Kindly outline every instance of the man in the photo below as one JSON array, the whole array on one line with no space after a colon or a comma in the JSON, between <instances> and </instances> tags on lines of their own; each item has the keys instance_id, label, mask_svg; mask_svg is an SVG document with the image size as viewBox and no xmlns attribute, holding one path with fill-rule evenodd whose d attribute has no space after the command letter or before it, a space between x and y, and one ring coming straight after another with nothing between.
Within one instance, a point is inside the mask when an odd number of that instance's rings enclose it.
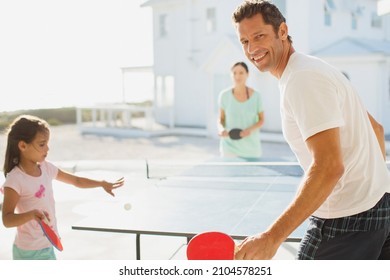
<instances>
[{"instance_id":1,"label":"man","mask_svg":"<svg viewBox=\"0 0 390 280\"><path fill-rule=\"evenodd\" d=\"M240 42L248 59L262 72L268 71L279 80L283 134L306 172L295 197L287 208L265 232L249 237L240 244L235 259L272 259L282 242L303 222L309 217L309 227L301 242L297 259L390 259L390 176L385 163L385 146L383 129L364 108L357 94L346 77L341 72L319 59L296 52L292 45L285 19L276 6L266 1L255 0L242 3L233 14L233 18Z\"/></svg>"}]
</instances>

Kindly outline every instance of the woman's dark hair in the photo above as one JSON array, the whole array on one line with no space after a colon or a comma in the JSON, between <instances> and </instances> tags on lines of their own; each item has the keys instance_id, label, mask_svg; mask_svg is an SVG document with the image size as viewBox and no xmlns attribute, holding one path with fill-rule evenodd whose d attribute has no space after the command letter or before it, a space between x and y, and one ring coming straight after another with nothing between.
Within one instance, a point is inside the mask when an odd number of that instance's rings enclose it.
<instances>
[{"instance_id":1,"label":"woman's dark hair","mask_svg":"<svg viewBox=\"0 0 390 280\"><path fill-rule=\"evenodd\" d=\"M5 176L16 166L19 164L20 158L20 151L18 145L21 140L27 143L31 143L35 137L38 132L45 133L49 133L49 126L47 122L37 117L28 115L21 115L14 120L10 125L8 129L7 145L5 154L5 158L3 170Z\"/></svg>"},{"instance_id":2,"label":"woman's dark hair","mask_svg":"<svg viewBox=\"0 0 390 280\"><path fill-rule=\"evenodd\" d=\"M242 66L245 70L248 74L249 73L249 69L246 63L242 62L236 62L236 64L235 62L231 68L232 71L236 66Z\"/></svg>"},{"instance_id":3,"label":"woman's dark hair","mask_svg":"<svg viewBox=\"0 0 390 280\"><path fill-rule=\"evenodd\" d=\"M286 20L282 14L276 6L268 1L264 0L246 0L241 4L237 7L232 16L233 22L236 24L247 18L251 18L257 14L261 14L266 24L272 25L272 26L277 37L278 35L278 31L281 24L286 22ZM290 43L292 43L292 39L290 35L288 35L288 39Z\"/></svg>"}]
</instances>

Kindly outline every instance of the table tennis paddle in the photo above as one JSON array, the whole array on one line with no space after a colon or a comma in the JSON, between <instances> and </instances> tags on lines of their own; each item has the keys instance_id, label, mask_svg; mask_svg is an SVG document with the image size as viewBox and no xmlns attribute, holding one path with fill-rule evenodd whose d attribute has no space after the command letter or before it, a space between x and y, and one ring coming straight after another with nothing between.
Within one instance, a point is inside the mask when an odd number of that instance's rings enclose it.
<instances>
[{"instance_id":1,"label":"table tennis paddle","mask_svg":"<svg viewBox=\"0 0 390 280\"><path fill-rule=\"evenodd\" d=\"M234 140L237 140L243 138L240 135L240 134L242 131L242 129L236 128L232 129L229 132L229 137Z\"/></svg>"},{"instance_id":2,"label":"table tennis paddle","mask_svg":"<svg viewBox=\"0 0 390 280\"><path fill-rule=\"evenodd\" d=\"M61 243L60 239L54 231L49 225L49 222L45 214L44 215L44 220L41 220L39 223L42 229L42 230L47 238L51 243L57 250L62 251L63 249L62 243Z\"/></svg>"},{"instance_id":3,"label":"table tennis paddle","mask_svg":"<svg viewBox=\"0 0 390 280\"><path fill-rule=\"evenodd\" d=\"M234 258L236 246L234 240L228 235L224 233L218 232L206 232L195 235L188 244L186 254L187 252L187 260L233 260Z\"/></svg>"}]
</instances>

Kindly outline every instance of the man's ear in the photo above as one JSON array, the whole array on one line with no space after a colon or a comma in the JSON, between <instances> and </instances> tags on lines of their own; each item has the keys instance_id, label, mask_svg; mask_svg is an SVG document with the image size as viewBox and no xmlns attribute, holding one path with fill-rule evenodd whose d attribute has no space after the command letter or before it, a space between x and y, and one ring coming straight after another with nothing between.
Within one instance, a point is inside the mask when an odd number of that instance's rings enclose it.
<instances>
[{"instance_id":1,"label":"man's ear","mask_svg":"<svg viewBox=\"0 0 390 280\"><path fill-rule=\"evenodd\" d=\"M283 40L287 40L288 36L288 27L286 23L284 22L282 22L279 27L279 31L278 32L279 38Z\"/></svg>"}]
</instances>

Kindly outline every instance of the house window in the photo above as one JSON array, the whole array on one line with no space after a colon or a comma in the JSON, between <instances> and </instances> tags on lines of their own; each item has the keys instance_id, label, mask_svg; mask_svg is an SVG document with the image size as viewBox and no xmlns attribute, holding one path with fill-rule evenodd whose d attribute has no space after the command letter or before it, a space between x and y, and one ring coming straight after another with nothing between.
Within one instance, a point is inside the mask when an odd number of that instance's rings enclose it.
<instances>
[{"instance_id":1,"label":"house window","mask_svg":"<svg viewBox=\"0 0 390 280\"><path fill-rule=\"evenodd\" d=\"M336 8L336 7L333 0L326 0L325 3L326 7L330 10L335 10Z\"/></svg>"},{"instance_id":2,"label":"house window","mask_svg":"<svg viewBox=\"0 0 390 280\"><path fill-rule=\"evenodd\" d=\"M375 11L373 14L372 12L371 19L371 27L376 28L381 28L382 26L382 19Z\"/></svg>"},{"instance_id":3,"label":"house window","mask_svg":"<svg viewBox=\"0 0 390 280\"><path fill-rule=\"evenodd\" d=\"M324 22L325 26L331 26L332 24L332 11L333 13L336 9L336 7L333 0L325 0L324 3Z\"/></svg>"},{"instance_id":4,"label":"house window","mask_svg":"<svg viewBox=\"0 0 390 280\"><path fill-rule=\"evenodd\" d=\"M166 14L163 14L159 15L159 34L160 38L163 38L167 37L168 33L167 22L167 16Z\"/></svg>"},{"instance_id":5,"label":"house window","mask_svg":"<svg viewBox=\"0 0 390 280\"><path fill-rule=\"evenodd\" d=\"M213 33L216 31L216 9L214 8L207 8L206 13L206 31L208 34Z\"/></svg>"},{"instance_id":6,"label":"house window","mask_svg":"<svg viewBox=\"0 0 390 280\"><path fill-rule=\"evenodd\" d=\"M356 30L358 26L358 18L356 14L354 13L352 13L351 16L351 28L354 30Z\"/></svg>"},{"instance_id":7,"label":"house window","mask_svg":"<svg viewBox=\"0 0 390 280\"><path fill-rule=\"evenodd\" d=\"M324 9L324 22L325 26L331 26L332 22L332 17L330 11L325 4Z\"/></svg>"},{"instance_id":8,"label":"house window","mask_svg":"<svg viewBox=\"0 0 390 280\"><path fill-rule=\"evenodd\" d=\"M160 107L173 106L174 102L174 77L172 76L157 76L156 79L156 105Z\"/></svg>"}]
</instances>

